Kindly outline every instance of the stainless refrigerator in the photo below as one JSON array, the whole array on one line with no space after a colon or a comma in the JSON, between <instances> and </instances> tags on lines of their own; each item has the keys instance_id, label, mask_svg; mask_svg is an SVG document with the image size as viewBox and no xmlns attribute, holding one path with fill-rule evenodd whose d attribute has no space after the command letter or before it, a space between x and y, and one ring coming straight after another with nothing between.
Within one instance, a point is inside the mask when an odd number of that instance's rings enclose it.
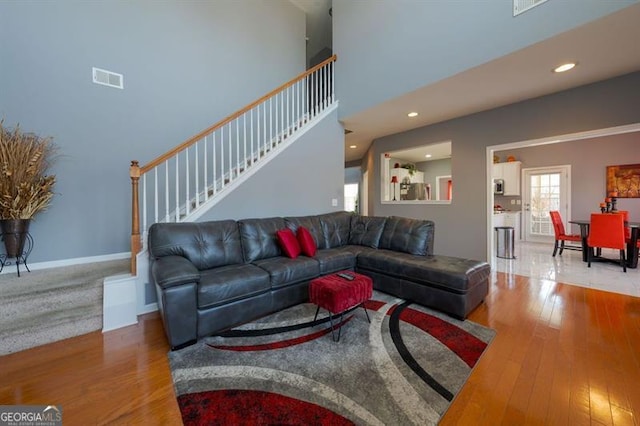
<instances>
[{"instance_id":1,"label":"stainless refrigerator","mask_svg":"<svg viewBox=\"0 0 640 426\"><path fill-rule=\"evenodd\" d=\"M401 200L427 200L431 199L430 194L430 185L423 183L410 183L408 184L401 184L400 192Z\"/></svg>"}]
</instances>

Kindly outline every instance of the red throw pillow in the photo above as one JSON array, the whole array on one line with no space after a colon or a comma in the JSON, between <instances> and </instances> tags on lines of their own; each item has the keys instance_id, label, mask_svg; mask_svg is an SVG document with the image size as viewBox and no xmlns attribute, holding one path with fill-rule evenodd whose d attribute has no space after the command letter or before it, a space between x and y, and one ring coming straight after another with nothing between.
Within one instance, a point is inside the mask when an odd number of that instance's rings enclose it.
<instances>
[{"instance_id":1,"label":"red throw pillow","mask_svg":"<svg viewBox=\"0 0 640 426\"><path fill-rule=\"evenodd\" d=\"M302 253L306 256L311 257L315 256L317 249L316 244L311 234L307 228L300 226L297 230L297 240L299 243Z\"/></svg>"},{"instance_id":2,"label":"red throw pillow","mask_svg":"<svg viewBox=\"0 0 640 426\"><path fill-rule=\"evenodd\" d=\"M279 243L286 256L290 258L295 258L299 256L301 251L301 248L295 235L291 229L287 228L275 232Z\"/></svg>"}]
</instances>

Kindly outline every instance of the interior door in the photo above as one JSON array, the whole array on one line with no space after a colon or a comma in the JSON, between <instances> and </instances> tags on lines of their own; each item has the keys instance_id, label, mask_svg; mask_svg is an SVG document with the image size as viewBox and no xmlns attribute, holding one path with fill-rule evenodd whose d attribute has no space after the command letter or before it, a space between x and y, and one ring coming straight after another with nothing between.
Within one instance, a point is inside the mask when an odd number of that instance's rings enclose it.
<instances>
[{"instance_id":1,"label":"interior door","mask_svg":"<svg viewBox=\"0 0 640 426\"><path fill-rule=\"evenodd\" d=\"M550 217L549 211L558 210L565 223L565 229L571 213L570 206L570 165L540 168L524 169L523 174L524 192L523 196L524 212L524 231L523 236L525 240L544 242L554 240L554 232Z\"/></svg>"}]
</instances>

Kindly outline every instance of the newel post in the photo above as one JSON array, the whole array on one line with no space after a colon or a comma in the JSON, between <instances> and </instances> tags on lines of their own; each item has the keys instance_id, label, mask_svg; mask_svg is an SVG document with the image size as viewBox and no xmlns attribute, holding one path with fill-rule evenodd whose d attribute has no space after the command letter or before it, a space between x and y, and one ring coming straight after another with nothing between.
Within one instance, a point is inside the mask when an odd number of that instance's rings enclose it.
<instances>
[{"instance_id":1,"label":"newel post","mask_svg":"<svg viewBox=\"0 0 640 426\"><path fill-rule=\"evenodd\" d=\"M132 160L130 168L130 175L132 187L132 220L131 243L131 273L135 275L137 270L136 259L137 254L141 251L141 246L139 216L139 193L138 186L140 175L140 169L138 161Z\"/></svg>"}]
</instances>

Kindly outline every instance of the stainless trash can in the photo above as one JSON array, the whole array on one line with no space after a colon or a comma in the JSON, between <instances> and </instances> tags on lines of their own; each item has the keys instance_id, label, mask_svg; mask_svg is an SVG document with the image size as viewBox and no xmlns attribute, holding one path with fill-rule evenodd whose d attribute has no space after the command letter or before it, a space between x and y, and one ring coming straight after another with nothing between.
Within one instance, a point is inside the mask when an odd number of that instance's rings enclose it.
<instances>
[{"instance_id":1,"label":"stainless trash can","mask_svg":"<svg viewBox=\"0 0 640 426\"><path fill-rule=\"evenodd\" d=\"M496 256L500 258L509 259L515 259L514 252L514 228L509 226L501 226L499 227L495 227L496 233L496 247L497 251Z\"/></svg>"}]
</instances>

